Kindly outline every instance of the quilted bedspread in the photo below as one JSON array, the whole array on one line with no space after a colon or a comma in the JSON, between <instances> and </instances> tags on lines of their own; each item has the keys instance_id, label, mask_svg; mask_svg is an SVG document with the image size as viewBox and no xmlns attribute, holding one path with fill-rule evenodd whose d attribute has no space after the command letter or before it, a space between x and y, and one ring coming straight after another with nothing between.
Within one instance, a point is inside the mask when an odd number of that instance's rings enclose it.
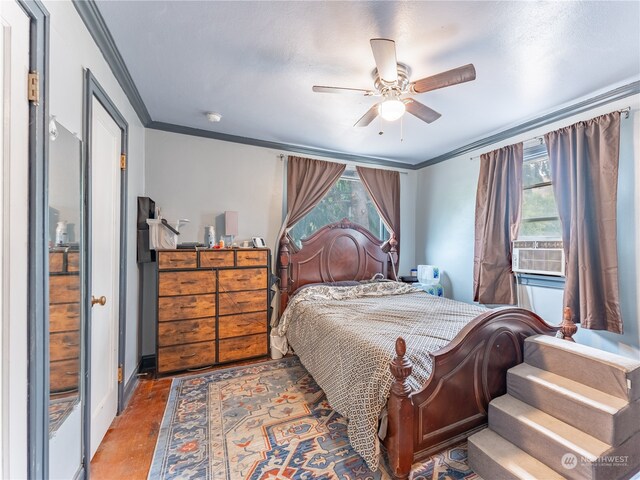
<instances>
[{"instance_id":1,"label":"quilted bedspread","mask_svg":"<svg viewBox=\"0 0 640 480\"><path fill-rule=\"evenodd\" d=\"M277 327L278 334L286 337L302 363L324 391L332 408L349 419L348 432L351 444L374 472L378 467L380 448L377 434L378 418L386 404L393 378L388 365L395 356L395 341L400 335L406 340L408 356L413 364L413 372L408 381L413 389L419 389L429 377L432 367L429 354L447 345L466 324L485 311L484 307L468 304L430 295L407 284L392 282L380 282L348 287L310 286L297 293L290 302Z\"/></svg>"}]
</instances>

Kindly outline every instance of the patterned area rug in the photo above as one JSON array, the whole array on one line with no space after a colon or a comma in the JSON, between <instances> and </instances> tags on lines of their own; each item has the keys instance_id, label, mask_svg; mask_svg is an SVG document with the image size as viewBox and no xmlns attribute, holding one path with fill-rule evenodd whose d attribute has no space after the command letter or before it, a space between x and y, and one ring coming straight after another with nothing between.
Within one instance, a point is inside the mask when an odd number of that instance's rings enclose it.
<instances>
[{"instance_id":1,"label":"patterned area rug","mask_svg":"<svg viewBox=\"0 0 640 480\"><path fill-rule=\"evenodd\" d=\"M160 479L288 480L329 479L351 480L362 479L390 479L385 465L377 472L370 471L362 459L349 445L346 420L331 409L322 391L295 356L280 360L222 370L199 375L174 379L148 478L153 480ZM479 479L467 466L466 444L462 444L433 457L426 462L413 465L412 480L451 479Z\"/></svg>"},{"instance_id":2,"label":"patterned area rug","mask_svg":"<svg viewBox=\"0 0 640 480\"><path fill-rule=\"evenodd\" d=\"M76 393L70 396L50 399L49 406L49 438L53 437L66 418L68 417L78 403L78 394Z\"/></svg>"}]
</instances>

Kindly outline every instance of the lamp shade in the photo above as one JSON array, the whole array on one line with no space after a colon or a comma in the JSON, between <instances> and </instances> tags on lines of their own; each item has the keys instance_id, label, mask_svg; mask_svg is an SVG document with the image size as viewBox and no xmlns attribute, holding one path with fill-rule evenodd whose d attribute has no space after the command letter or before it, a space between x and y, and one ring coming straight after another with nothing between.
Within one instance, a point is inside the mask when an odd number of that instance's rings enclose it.
<instances>
[{"instance_id":1,"label":"lamp shade","mask_svg":"<svg viewBox=\"0 0 640 480\"><path fill-rule=\"evenodd\" d=\"M405 112L405 104L401 100L392 97L386 100L379 105L379 113L382 118L388 121L394 121L400 118Z\"/></svg>"},{"instance_id":2,"label":"lamp shade","mask_svg":"<svg viewBox=\"0 0 640 480\"><path fill-rule=\"evenodd\" d=\"M225 211L225 235L230 236L238 236L238 211Z\"/></svg>"}]
</instances>

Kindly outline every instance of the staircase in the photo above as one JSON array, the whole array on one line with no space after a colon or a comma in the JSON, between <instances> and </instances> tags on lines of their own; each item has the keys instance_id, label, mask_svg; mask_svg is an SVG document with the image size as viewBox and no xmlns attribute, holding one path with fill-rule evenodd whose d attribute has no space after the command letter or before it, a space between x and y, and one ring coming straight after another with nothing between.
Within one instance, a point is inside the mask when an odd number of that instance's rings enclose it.
<instances>
[{"instance_id":1,"label":"staircase","mask_svg":"<svg viewBox=\"0 0 640 480\"><path fill-rule=\"evenodd\" d=\"M525 339L524 362L508 371L507 382L507 394L490 401L488 416L488 428L468 438L468 456L470 467L485 480L525 479L546 480L567 478L609 480L629 478L640 469L640 362L565 340L539 335Z\"/></svg>"}]
</instances>

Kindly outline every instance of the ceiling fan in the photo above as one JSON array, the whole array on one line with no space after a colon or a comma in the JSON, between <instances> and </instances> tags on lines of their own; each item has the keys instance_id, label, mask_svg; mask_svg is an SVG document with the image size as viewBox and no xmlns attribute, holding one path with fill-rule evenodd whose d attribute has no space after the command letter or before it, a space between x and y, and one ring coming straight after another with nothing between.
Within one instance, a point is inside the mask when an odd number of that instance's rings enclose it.
<instances>
[{"instance_id":1,"label":"ceiling fan","mask_svg":"<svg viewBox=\"0 0 640 480\"><path fill-rule=\"evenodd\" d=\"M409 94L418 94L470 81L475 80L476 72L473 64L466 65L412 82L409 81L410 69L407 65L397 62L395 44L393 40L378 38L370 40L376 67L372 73L374 81L374 90L348 88L313 85L313 91L323 93L354 94L364 96L380 96L384 98L381 102L374 104L353 126L366 127L379 115L385 120L394 121L400 118L406 111L427 123L431 123L439 118L441 114L412 98L405 96Z\"/></svg>"}]
</instances>

